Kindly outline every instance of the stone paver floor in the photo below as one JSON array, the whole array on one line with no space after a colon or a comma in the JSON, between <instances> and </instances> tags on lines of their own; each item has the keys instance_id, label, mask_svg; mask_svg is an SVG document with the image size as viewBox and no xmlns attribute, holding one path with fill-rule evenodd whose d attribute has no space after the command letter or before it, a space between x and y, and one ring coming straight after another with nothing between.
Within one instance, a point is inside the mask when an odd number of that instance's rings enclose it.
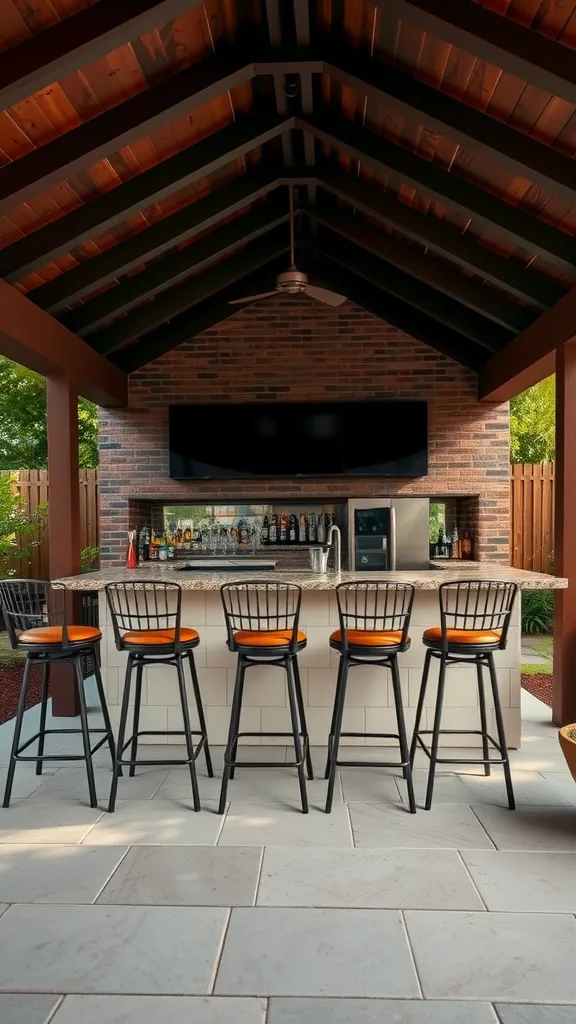
<instances>
[{"instance_id":1,"label":"stone paver floor","mask_svg":"<svg viewBox=\"0 0 576 1024\"><path fill-rule=\"evenodd\" d=\"M365 769L341 772L332 815L322 813L325 784L321 777L310 786L310 815L298 812L298 784L292 770L239 771L229 790L230 803L224 818L216 814L219 781L200 776L203 813L192 812L186 769L142 769L136 778L121 781L117 812L109 817L104 810L110 778L104 752L97 754L97 784L103 807L94 811L87 807L84 768L53 765L39 778L31 766L19 766L13 806L0 812L0 1024L389 1024L567 1024L576 1018L576 794L543 705L524 693L524 743L512 756L519 810L508 812L501 771L487 778L468 768L438 776L433 811L408 815L402 778L391 770ZM11 728L0 727L0 787L4 782ZM425 788L425 763L417 761L416 795L421 805ZM27 713L26 729L34 729L36 708ZM286 760L285 748L274 747L269 756ZM314 750L314 762L320 767L325 752ZM363 756L376 757L375 748L363 748ZM222 752L214 751L219 775Z\"/></svg>"}]
</instances>

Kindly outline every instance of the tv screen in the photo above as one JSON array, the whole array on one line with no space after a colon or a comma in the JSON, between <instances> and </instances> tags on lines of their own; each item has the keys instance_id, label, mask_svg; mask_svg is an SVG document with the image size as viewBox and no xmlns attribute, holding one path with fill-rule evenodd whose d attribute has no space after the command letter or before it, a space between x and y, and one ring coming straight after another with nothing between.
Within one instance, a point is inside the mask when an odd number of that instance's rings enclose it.
<instances>
[{"instance_id":1,"label":"tv screen","mask_svg":"<svg viewBox=\"0 0 576 1024\"><path fill-rule=\"evenodd\" d=\"M421 476L427 474L427 403L418 401L373 401L356 402L209 404L171 406L169 413L170 476L177 479L346 476L373 477L385 476L402 477Z\"/></svg>"}]
</instances>

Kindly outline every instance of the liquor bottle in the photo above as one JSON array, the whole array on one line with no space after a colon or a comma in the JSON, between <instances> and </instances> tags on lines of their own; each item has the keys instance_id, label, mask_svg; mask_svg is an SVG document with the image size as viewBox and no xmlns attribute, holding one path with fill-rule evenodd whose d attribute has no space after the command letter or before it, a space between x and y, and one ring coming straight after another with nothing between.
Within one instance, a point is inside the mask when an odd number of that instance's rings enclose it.
<instances>
[{"instance_id":1,"label":"liquor bottle","mask_svg":"<svg viewBox=\"0 0 576 1024\"><path fill-rule=\"evenodd\" d=\"M269 543L269 539L270 529L268 516L266 515L264 518L261 531L261 541L262 545L266 545Z\"/></svg>"},{"instance_id":2,"label":"liquor bottle","mask_svg":"<svg viewBox=\"0 0 576 1024\"><path fill-rule=\"evenodd\" d=\"M150 546L150 560L154 561L158 561L158 553L159 543L156 536L153 532L152 534Z\"/></svg>"},{"instance_id":3,"label":"liquor bottle","mask_svg":"<svg viewBox=\"0 0 576 1024\"><path fill-rule=\"evenodd\" d=\"M443 541L444 533L442 528L440 528L438 536L437 547L437 557L440 558L445 557L443 551Z\"/></svg>"},{"instance_id":4,"label":"liquor bottle","mask_svg":"<svg viewBox=\"0 0 576 1024\"><path fill-rule=\"evenodd\" d=\"M239 538L239 544L242 548L248 546L249 542L249 534L248 525L245 520L241 519L238 526Z\"/></svg>"},{"instance_id":5,"label":"liquor bottle","mask_svg":"<svg viewBox=\"0 0 576 1024\"><path fill-rule=\"evenodd\" d=\"M288 519L287 515L284 511L280 517L280 526L279 537L280 543L286 543L288 540Z\"/></svg>"},{"instance_id":6,"label":"liquor bottle","mask_svg":"<svg viewBox=\"0 0 576 1024\"><path fill-rule=\"evenodd\" d=\"M276 544L278 541L278 518L277 514L273 514L272 518L272 522L270 526L269 533L269 544Z\"/></svg>"},{"instance_id":7,"label":"liquor bottle","mask_svg":"<svg viewBox=\"0 0 576 1024\"><path fill-rule=\"evenodd\" d=\"M190 550L192 541L192 532L190 526L187 526L184 531L183 538L183 548L186 550Z\"/></svg>"},{"instance_id":8,"label":"liquor bottle","mask_svg":"<svg viewBox=\"0 0 576 1024\"><path fill-rule=\"evenodd\" d=\"M297 518L295 514L291 514L289 522L289 543L296 543L298 539L298 522Z\"/></svg>"},{"instance_id":9,"label":"liquor bottle","mask_svg":"<svg viewBox=\"0 0 576 1024\"><path fill-rule=\"evenodd\" d=\"M180 522L178 522L177 527L175 534L175 548L178 550L182 548L183 536L182 528L181 527Z\"/></svg>"},{"instance_id":10,"label":"liquor bottle","mask_svg":"<svg viewBox=\"0 0 576 1024\"><path fill-rule=\"evenodd\" d=\"M299 521L299 525L298 540L299 543L305 543L307 539L307 525L305 513L301 513Z\"/></svg>"},{"instance_id":11,"label":"liquor bottle","mask_svg":"<svg viewBox=\"0 0 576 1024\"><path fill-rule=\"evenodd\" d=\"M167 556L169 560L173 560L175 557L175 540L173 535L168 532L166 537L167 547Z\"/></svg>"},{"instance_id":12,"label":"liquor bottle","mask_svg":"<svg viewBox=\"0 0 576 1024\"><path fill-rule=\"evenodd\" d=\"M326 533L325 516L323 512L319 514L317 529L317 539L318 543L324 545L326 540Z\"/></svg>"},{"instance_id":13,"label":"liquor bottle","mask_svg":"<svg viewBox=\"0 0 576 1024\"><path fill-rule=\"evenodd\" d=\"M310 543L317 543L317 534L316 517L314 513L310 513L308 517L308 539Z\"/></svg>"},{"instance_id":14,"label":"liquor bottle","mask_svg":"<svg viewBox=\"0 0 576 1024\"><path fill-rule=\"evenodd\" d=\"M442 557L447 558L451 558L451 543L444 529L442 532Z\"/></svg>"},{"instance_id":15,"label":"liquor bottle","mask_svg":"<svg viewBox=\"0 0 576 1024\"><path fill-rule=\"evenodd\" d=\"M457 559L461 559L461 542L459 538L458 531L456 525L454 527L451 540L452 544L452 558Z\"/></svg>"},{"instance_id":16,"label":"liquor bottle","mask_svg":"<svg viewBox=\"0 0 576 1024\"><path fill-rule=\"evenodd\" d=\"M465 532L461 543L461 554L462 558L467 559L472 559L472 552L473 548L472 539L468 532Z\"/></svg>"}]
</instances>

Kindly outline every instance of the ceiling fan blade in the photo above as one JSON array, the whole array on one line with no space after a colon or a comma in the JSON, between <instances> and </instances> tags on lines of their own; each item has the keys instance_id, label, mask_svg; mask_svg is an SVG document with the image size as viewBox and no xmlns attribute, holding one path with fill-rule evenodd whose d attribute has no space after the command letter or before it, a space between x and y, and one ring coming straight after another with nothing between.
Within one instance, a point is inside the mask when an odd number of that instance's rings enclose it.
<instances>
[{"instance_id":1,"label":"ceiling fan blade","mask_svg":"<svg viewBox=\"0 0 576 1024\"><path fill-rule=\"evenodd\" d=\"M334 307L338 306L347 301L345 296L339 294L329 290L313 285L308 285L306 289L306 294L311 297L319 301Z\"/></svg>"},{"instance_id":2,"label":"ceiling fan blade","mask_svg":"<svg viewBox=\"0 0 576 1024\"><path fill-rule=\"evenodd\" d=\"M276 290L244 297L236 300L232 300L227 304L234 304L249 303L254 302L261 299L275 295L276 291Z\"/></svg>"}]
</instances>

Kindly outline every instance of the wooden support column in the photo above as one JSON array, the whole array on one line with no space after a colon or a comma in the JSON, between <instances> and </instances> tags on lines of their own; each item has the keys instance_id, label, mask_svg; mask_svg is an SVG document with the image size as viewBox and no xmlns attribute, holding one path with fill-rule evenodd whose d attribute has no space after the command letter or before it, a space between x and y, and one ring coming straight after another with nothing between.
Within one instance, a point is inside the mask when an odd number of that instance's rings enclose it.
<instances>
[{"instance_id":1,"label":"wooden support column","mask_svg":"<svg viewBox=\"0 0 576 1024\"><path fill-rule=\"evenodd\" d=\"M70 376L59 375L47 377L48 470L49 474L49 526L50 578L55 579L79 573L81 568L80 547L79 463L78 442L78 385ZM74 668L72 664L53 665L51 676L53 713L64 718L79 714L77 687L74 680ZM71 593L67 609L69 622L80 623L81 595Z\"/></svg>"},{"instance_id":2,"label":"wooden support column","mask_svg":"<svg viewBox=\"0 0 576 1024\"><path fill-rule=\"evenodd\" d=\"M569 588L555 593L553 719L558 726L576 722L576 532L574 525L576 506L576 340L557 347L556 356L556 457L555 480L555 574L569 579Z\"/></svg>"}]
</instances>

